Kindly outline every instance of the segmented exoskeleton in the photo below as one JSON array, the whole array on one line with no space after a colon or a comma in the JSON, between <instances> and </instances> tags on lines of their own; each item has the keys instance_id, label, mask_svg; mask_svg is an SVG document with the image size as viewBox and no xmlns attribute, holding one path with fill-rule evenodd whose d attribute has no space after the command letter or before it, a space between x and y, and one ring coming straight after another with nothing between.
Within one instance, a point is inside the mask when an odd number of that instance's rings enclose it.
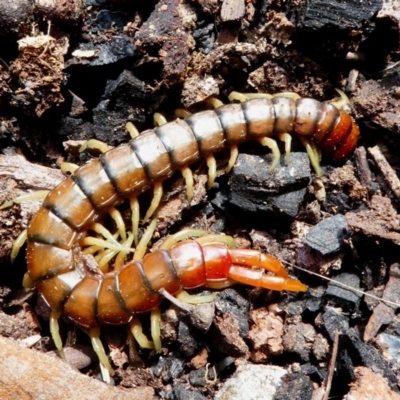
<instances>
[{"instance_id":1,"label":"segmented exoskeleton","mask_svg":"<svg viewBox=\"0 0 400 400\"><path fill-rule=\"evenodd\" d=\"M130 141L110 150L79 168L49 193L30 223L27 232L27 260L29 277L53 311L53 321L62 313L89 330L92 337L98 336L97 327L103 323L122 324L129 322L136 314L151 310L159 304L161 287L174 295L183 289L202 286L221 287L237 282L278 290L306 291L306 286L296 280L288 278L286 271L277 259L252 250L229 249L217 240L206 243L187 241L173 245L170 249L157 251L144 257L143 261L131 261L114 271L103 273L90 265L82 250L89 227L125 199L129 198L134 204L138 195L153 187L161 188L161 182L178 170L182 171L186 179L189 198L193 179L188 166L202 159L207 159L211 184L215 177L215 153L227 148L233 150L229 166L233 166L239 144L253 139L271 148L274 154L273 167L279 162L280 154L274 136L286 142L286 153L290 152L290 134L299 137L306 146L315 169L320 173L319 152L328 153L336 159L343 159L354 150L359 134L357 125L348 114L330 103L307 98L296 98L279 95L271 98L257 98L238 103L227 104L215 109L201 112L176 120L146 131ZM251 267L259 267L275 273L275 277L267 276ZM106 364L105 355L100 351L101 363ZM146 218L157 208L158 200Z\"/></svg>"}]
</instances>

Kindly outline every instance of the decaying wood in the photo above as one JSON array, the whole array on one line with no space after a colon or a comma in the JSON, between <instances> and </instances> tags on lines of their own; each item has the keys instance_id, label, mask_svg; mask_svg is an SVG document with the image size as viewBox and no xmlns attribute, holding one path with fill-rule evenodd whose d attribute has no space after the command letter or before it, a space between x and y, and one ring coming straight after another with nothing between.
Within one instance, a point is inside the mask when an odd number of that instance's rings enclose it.
<instances>
[{"instance_id":1,"label":"decaying wood","mask_svg":"<svg viewBox=\"0 0 400 400\"><path fill-rule=\"evenodd\" d=\"M127 391L112 386L108 386L101 382L86 376L76 371L63 361L34 350L23 348L10 339L0 337L0 351L2 355L0 359L0 398L4 400L13 400L17 398L24 400L40 399L45 400L68 400L72 399L91 400L149 400L153 398L153 389L149 387L138 388Z\"/></svg>"}]
</instances>

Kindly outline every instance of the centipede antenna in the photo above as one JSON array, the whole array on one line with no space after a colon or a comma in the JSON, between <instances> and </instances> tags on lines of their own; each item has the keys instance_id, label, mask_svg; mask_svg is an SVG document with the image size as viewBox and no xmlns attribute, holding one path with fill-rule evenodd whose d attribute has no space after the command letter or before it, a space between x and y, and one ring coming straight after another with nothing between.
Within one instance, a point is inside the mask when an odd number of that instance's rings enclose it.
<instances>
[{"instance_id":1,"label":"centipede antenna","mask_svg":"<svg viewBox=\"0 0 400 400\"><path fill-rule=\"evenodd\" d=\"M276 166L279 163L281 155L279 148L276 141L274 139L267 137L265 137L259 140L260 144L269 148L272 152L273 156L273 160L270 166L270 170L273 171Z\"/></svg>"},{"instance_id":2,"label":"centipede antenna","mask_svg":"<svg viewBox=\"0 0 400 400\"><path fill-rule=\"evenodd\" d=\"M132 139L136 138L140 134L138 130L135 125L131 122L127 122L125 128L126 126L126 129L131 138Z\"/></svg>"},{"instance_id":3,"label":"centipede antenna","mask_svg":"<svg viewBox=\"0 0 400 400\"><path fill-rule=\"evenodd\" d=\"M147 338L143 331L142 325L139 319L137 318L133 318L129 324L130 330L133 336L139 345L140 347L148 349L154 349L155 347L154 343Z\"/></svg>"},{"instance_id":4,"label":"centipede antenna","mask_svg":"<svg viewBox=\"0 0 400 400\"><path fill-rule=\"evenodd\" d=\"M225 172L228 173L229 173L234 166L238 157L239 154L238 147L239 146L235 145L231 147L230 152L230 156L227 167L226 166Z\"/></svg>"},{"instance_id":5,"label":"centipede antenna","mask_svg":"<svg viewBox=\"0 0 400 400\"><path fill-rule=\"evenodd\" d=\"M157 209L161 201L161 200L163 193L163 189L162 182L159 181L154 184L153 193L153 197L150 205L143 220L143 223L146 223L154 213Z\"/></svg>"},{"instance_id":6,"label":"centipede antenna","mask_svg":"<svg viewBox=\"0 0 400 400\"><path fill-rule=\"evenodd\" d=\"M192 170L188 167L185 167L181 169L182 176L184 177L186 185L186 193L187 201L190 203L193 198L194 190L194 182Z\"/></svg>"},{"instance_id":7,"label":"centipede antenna","mask_svg":"<svg viewBox=\"0 0 400 400\"><path fill-rule=\"evenodd\" d=\"M214 156L213 155L209 155L206 160L206 161L208 168L208 182L207 186L209 190L210 189L213 187L216 177L216 161Z\"/></svg>"},{"instance_id":8,"label":"centipede antenna","mask_svg":"<svg viewBox=\"0 0 400 400\"><path fill-rule=\"evenodd\" d=\"M160 353L162 349L161 338L161 313L159 307L157 307L151 311L150 320L151 324L150 325L150 329L152 340L153 338L154 347L157 353Z\"/></svg>"},{"instance_id":9,"label":"centipede antenna","mask_svg":"<svg viewBox=\"0 0 400 400\"><path fill-rule=\"evenodd\" d=\"M136 196L131 198L130 199L131 217L132 231L135 245L139 244L138 243L138 240L140 216L140 209L139 202Z\"/></svg>"},{"instance_id":10,"label":"centipede antenna","mask_svg":"<svg viewBox=\"0 0 400 400\"><path fill-rule=\"evenodd\" d=\"M27 229L24 229L15 240L13 244L12 249L10 255L10 261L12 265L18 255L21 248L25 243L27 240Z\"/></svg>"}]
</instances>

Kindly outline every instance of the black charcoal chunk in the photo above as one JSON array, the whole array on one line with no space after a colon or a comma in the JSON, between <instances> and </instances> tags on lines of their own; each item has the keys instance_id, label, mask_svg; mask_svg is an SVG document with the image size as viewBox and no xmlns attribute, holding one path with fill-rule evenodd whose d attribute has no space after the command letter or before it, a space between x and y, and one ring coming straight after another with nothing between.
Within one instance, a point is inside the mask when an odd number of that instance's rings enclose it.
<instances>
[{"instance_id":1,"label":"black charcoal chunk","mask_svg":"<svg viewBox=\"0 0 400 400\"><path fill-rule=\"evenodd\" d=\"M342 246L348 230L347 222L344 216L339 214L332 217L326 218L312 228L306 236L304 240L307 245L313 249L318 251L323 255L328 255L339 251Z\"/></svg>"},{"instance_id":2,"label":"black charcoal chunk","mask_svg":"<svg viewBox=\"0 0 400 400\"><path fill-rule=\"evenodd\" d=\"M336 309L332 307L327 307L326 311L322 315L322 320L324 327L332 342L334 341L336 329L340 334L346 333L349 328L349 317L346 315L340 312Z\"/></svg>"},{"instance_id":3,"label":"black charcoal chunk","mask_svg":"<svg viewBox=\"0 0 400 400\"><path fill-rule=\"evenodd\" d=\"M256 214L257 218L261 218L272 213L295 217L299 210L300 205L306 193L306 189L311 179L311 173L309 159L306 153L291 153L289 165L285 165L285 158L282 157L281 162L271 172L270 167L272 160L272 155L260 156L240 154L230 178L231 193L230 198L230 206L236 207L245 212Z\"/></svg>"},{"instance_id":4,"label":"black charcoal chunk","mask_svg":"<svg viewBox=\"0 0 400 400\"><path fill-rule=\"evenodd\" d=\"M197 342L193 336L192 335L188 326L184 321L180 321L179 323L178 332L178 340L180 344L180 350L185 356L190 357L194 355L196 351L198 346Z\"/></svg>"},{"instance_id":5,"label":"black charcoal chunk","mask_svg":"<svg viewBox=\"0 0 400 400\"><path fill-rule=\"evenodd\" d=\"M366 367L371 368L374 372L379 373L389 380L387 381L391 387L397 389L398 381L397 377L390 364L372 345L364 343L359 336L359 333L354 328L350 328L344 336L340 338L340 343L339 348L347 348L354 365L362 365Z\"/></svg>"},{"instance_id":6,"label":"black charcoal chunk","mask_svg":"<svg viewBox=\"0 0 400 400\"><path fill-rule=\"evenodd\" d=\"M353 29L361 29L364 23L372 18L382 7L383 0L371 0L367 2L356 0L349 0L345 1L339 0L308 0L305 7L299 13L299 18L302 22L301 25L306 28L313 31L325 28L335 29L343 31Z\"/></svg>"},{"instance_id":7,"label":"black charcoal chunk","mask_svg":"<svg viewBox=\"0 0 400 400\"><path fill-rule=\"evenodd\" d=\"M176 384L175 384L173 389L174 397L175 400L207 400L207 398L195 391L189 390L185 388L182 384L178 383Z\"/></svg>"},{"instance_id":8,"label":"black charcoal chunk","mask_svg":"<svg viewBox=\"0 0 400 400\"><path fill-rule=\"evenodd\" d=\"M288 381L284 380L281 385L277 390L274 397L274 400L285 400L290 399L295 400L311 400L314 389L312 383L308 377L304 375L300 374L296 374L297 376L293 379Z\"/></svg>"},{"instance_id":9,"label":"black charcoal chunk","mask_svg":"<svg viewBox=\"0 0 400 400\"><path fill-rule=\"evenodd\" d=\"M362 296L362 293L351 290L353 288L359 290L360 281L360 277L358 275L350 273L342 273L335 277L334 281L331 281L328 286L326 293L326 295L334 298L336 302L342 305L346 305L351 308L357 306ZM347 288L342 285L350 286L350 288Z\"/></svg>"}]
</instances>

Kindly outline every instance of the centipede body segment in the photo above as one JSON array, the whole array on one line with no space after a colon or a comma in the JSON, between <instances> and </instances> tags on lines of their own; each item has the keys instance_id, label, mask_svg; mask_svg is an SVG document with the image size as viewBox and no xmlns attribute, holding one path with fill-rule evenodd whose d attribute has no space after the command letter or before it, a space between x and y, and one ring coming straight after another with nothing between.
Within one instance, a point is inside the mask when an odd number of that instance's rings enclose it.
<instances>
[{"instance_id":1,"label":"centipede body segment","mask_svg":"<svg viewBox=\"0 0 400 400\"><path fill-rule=\"evenodd\" d=\"M187 167L202 159L212 160L214 154L224 149L235 149L241 143L251 140L261 141L276 151L277 146L272 143L275 136L288 140L288 134L301 138L314 156L313 164L319 167L318 150L337 159L344 159L354 150L359 134L358 126L346 112L338 110L334 105L307 98L296 99L278 96L273 98L260 98L224 105L214 110L203 111L165 124L144 132L129 142L112 149L79 168L48 195L29 225L27 233L27 259L29 276L52 310L64 314L85 328L91 329L105 323L114 324L128 323L136 314L150 311L161 302L159 289L163 288L174 295L184 288L193 288L201 286L220 287L235 282L278 290L304 291L306 287L298 281L288 278L286 270L274 258L252 250L229 249L220 243L200 244L195 241L184 241L173 246L168 250L159 250L145 256L143 260L127 262L121 269L104 274L91 268L82 252L81 242L87 234L88 227L125 199L135 199L138 195L160 183L179 169L188 173ZM252 266L273 272L276 276L270 276Z\"/></svg>"}]
</instances>

